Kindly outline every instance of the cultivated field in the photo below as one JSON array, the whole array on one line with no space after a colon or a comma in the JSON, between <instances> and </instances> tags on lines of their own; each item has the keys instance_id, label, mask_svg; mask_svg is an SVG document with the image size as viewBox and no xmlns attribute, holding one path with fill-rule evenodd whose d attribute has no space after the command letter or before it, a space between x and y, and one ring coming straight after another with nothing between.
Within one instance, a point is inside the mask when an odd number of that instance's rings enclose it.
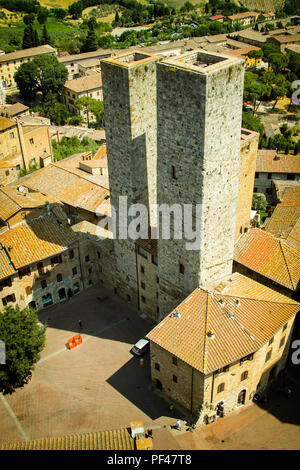
<instances>
[{"instance_id":1,"label":"cultivated field","mask_svg":"<svg viewBox=\"0 0 300 470\"><path fill-rule=\"evenodd\" d=\"M255 10L259 10L267 12L275 12L276 9L282 7L284 3L284 0L245 0L241 3L251 11Z\"/></svg>"}]
</instances>

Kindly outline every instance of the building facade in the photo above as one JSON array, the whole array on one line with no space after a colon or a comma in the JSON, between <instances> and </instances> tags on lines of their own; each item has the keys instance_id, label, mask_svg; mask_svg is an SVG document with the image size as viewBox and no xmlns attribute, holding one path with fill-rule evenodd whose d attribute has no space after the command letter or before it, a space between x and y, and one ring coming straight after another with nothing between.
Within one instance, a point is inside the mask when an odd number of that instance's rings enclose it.
<instances>
[{"instance_id":1,"label":"building facade","mask_svg":"<svg viewBox=\"0 0 300 470\"><path fill-rule=\"evenodd\" d=\"M9 87L15 87L16 85L14 78L14 74L18 69L21 64L27 62L31 60L35 57L39 55L56 55L57 53L56 49L49 45L43 45L38 47L30 48L5 54L0 56L0 77L6 88Z\"/></svg>"}]
</instances>

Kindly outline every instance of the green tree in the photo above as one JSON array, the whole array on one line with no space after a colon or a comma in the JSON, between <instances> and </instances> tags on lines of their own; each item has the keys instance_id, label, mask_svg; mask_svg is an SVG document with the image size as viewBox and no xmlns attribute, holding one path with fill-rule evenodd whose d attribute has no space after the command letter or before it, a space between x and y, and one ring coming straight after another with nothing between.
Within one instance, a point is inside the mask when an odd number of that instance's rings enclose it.
<instances>
[{"instance_id":1,"label":"green tree","mask_svg":"<svg viewBox=\"0 0 300 470\"><path fill-rule=\"evenodd\" d=\"M272 66L273 71L277 74L281 72L283 68L287 67L288 63L288 59L284 54L280 53L271 53L269 57L271 68Z\"/></svg>"},{"instance_id":2,"label":"green tree","mask_svg":"<svg viewBox=\"0 0 300 470\"><path fill-rule=\"evenodd\" d=\"M90 120L90 116L91 108L96 100L87 96L84 96L78 99L74 102L74 106L79 110L80 110L84 109L87 117L87 124L89 128Z\"/></svg>"},{"instance_id":3,"label":"green tree","mask_svg":"<svg viewBox=\"0 0 300 470\"><path fill-rule=\"evenodd\" d=\"M98 49L98 40L95 32L95 28L97 25L97 23L94 17L93 17L89 20L88 25L88 33L85 41L82 47L82 52L87 52L94 51Z\"/></svg>"},{"instance_id":4,"label":"green tree","mask_svg":"<svg viewBox=\"0 0 300 470\"><path fill-rule=\"evenodd\" d=\"M44 24L43 28L42 43L43 44L50 44L51 40L49 35L45 24Z\"/></svg>"},{"instance_id":5,"label":"green tree","mask_svg":"<svg viewBox=\"0 0 300 470\"><path fill-rule=\"evenodd\" d=\"M24 24L29 25L29 24L33 24L35 20L35 14L31 13L32 14L28 14L24 15L23 20Z\"/></svg>"},{"instance_id":6,"label":"green tree","mask_svg":"<svg viewBox=\"0 0 300 470\"><path fill-rule=\"evenodd\" d=\"M265 211L267 206L267 202L265 198L264 197L254 193L253 195L252 204L252 209L254 210Z\"/></svg>"},{"instance_id":7,"label":"green tree","mask_svg":"<svg viewBox=\"0 0 300 470\"><path fill-rule=\"evenodd\" d=\"M14 77L18 87L23 97L27 99L29 94L32 99L37 92L41 92L43 100L45 99L46 95L50 92L57 95L61 94L64 84L68 77L68 72L66 67L58 61L56 56L44 55L37 55L35 58L28 62L21 64L17 71L15 72Z\"/></svg>"},{"instance_id":8,"label":"green tree","mask_svg":"<svg viewBox=\"0 0 300 470\"><path fill-rule=\"evenodd\" d=\"M62 8L54 8L50 10L57 19L58 20L63 20L67 15L67 11Z\"/></svg>"},{"instance_id":9,"label":"green tree","mask_svg":"<svg viewBox=\"0 0 300 470\"><path fill-rule=\"evenodd\" d=\"M36 28L34 28L33 33L33 47L36 47L40 45L40 41L38 33Z\"/></svg>"},{"instance_id":10,"label":"green tree","mask_svg":"<svg viewBox=\"0 0 300 470\"><path fill-rule=\"evenodd\" d=\"M37 19L39 23L40 24L44 24L46 21L49 15L49 10L46 8L45 7L41 7L37 15Z\"/></svg>"},{"instance_id":11,"label":"green tree","mask_svg":"<svg viewBox=\"0 0 300 470\"><path fill-rule=\"evenodd\" d=\"M33 47L34 47L34 40L35 42L34 33L34 29L32 23L25 27L23 34L22 49L27 49Z\"/></svg>"},{"instance_id":12,"label":"green tree","mask_svg":"<svg viewBox=\"0 0 300 470\"><path fill-rule=\"evenodd\" d=\"M57 100L57 95L51 92L48 92L44 99L44 112L45 116L49 118L52 123L59 126L66 124L70 117L70 113L66 105L62 103Z\"/></svg>"},{"instance_id":13,"label":"green tree","mask_svg":"<svg viewBox=\"0 0 300 470\"><path fill-rule=\"evenodd\" d=\"M6 363L0 366L0 385L3 386L9 383L15 386L19 384L28 376L29 372L33 370L35 365L40 360L40 353L43 349L45 345L45 335L46 327L39 324L36 311L28 307L21 309L17 306L16 308L11 307L5 307L3 311L0 315L0 339L5 342L6 352Z\"/></svg>"},{"instance_id":14,"label":"green tree","mask_svg":"<svg viewBox=\"0 0 300 470\"><path fill-rule=\"evenodd\" d=\"M104 127L104 106L102 101L94 100L90 107L91 112L95 115L96 119L96 122L97 126L102 127Z\"/></svg>"}]
</instances>

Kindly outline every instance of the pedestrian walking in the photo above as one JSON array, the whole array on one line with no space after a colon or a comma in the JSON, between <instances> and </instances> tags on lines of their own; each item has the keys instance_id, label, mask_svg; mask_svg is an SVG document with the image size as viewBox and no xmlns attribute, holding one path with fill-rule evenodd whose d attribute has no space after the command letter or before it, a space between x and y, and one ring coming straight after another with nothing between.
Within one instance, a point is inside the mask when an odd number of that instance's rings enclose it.
<instances>
[{"instance_id":1,"label":"pedestrian walking","mask_svg":"<svg viewBox=\"0 0 300 470\"><path fill-rule=\"evenodd\" d=\"M78 324L79 328L82 328L82 321L80 320L78 320Z\"/></svg>"},{"instance_id":2,"label":"pedestrian walking","mask_svg":"<svg viewBox=\"0 0 300 470\"><path fill-rule=\"evenodd\" d=\"M178 420L176 423L176 428L179 430L181 430L181 420Z\"/></svg>"}]
</instances>

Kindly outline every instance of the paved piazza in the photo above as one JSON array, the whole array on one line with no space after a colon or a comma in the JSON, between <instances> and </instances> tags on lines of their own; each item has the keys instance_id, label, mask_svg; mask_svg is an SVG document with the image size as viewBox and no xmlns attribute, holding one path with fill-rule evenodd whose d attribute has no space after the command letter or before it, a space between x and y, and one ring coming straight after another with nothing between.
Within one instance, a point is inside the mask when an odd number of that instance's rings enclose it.
<instances>
[{"instance_id":1,"label":"paved piazza","mask_svg":"<svg viewBox=\"0 0 300 470\"><path fill-rule=\"evenodd\" d=\"M145 426L153 428L154 450L205 449L300 449L300 423L299 390L295 390L291 400L276 395L266 410L254 404L239 409L224 418L193 432L186 432L185 428L180 432L170 428L181 416L177 414L171 416L166 402L152 391L150 381L149 355L144 357L144 366L129 352L134 343L152 329L153 323L116 296L111 296L102 302L97 299L100 291L96 288L91 288L68 301L45 310L39 315L40 321L48 323L46 346L34 371L32 382L10 395L0 395L0 443L59 436L68 434L115 429L129 426L130 421L141 419ZM77 333L82 334L83 343L71 351L66 348L67 340ZM78 320L82 320L82 330L78 324Z\"/></svg>"}]
</instances>

